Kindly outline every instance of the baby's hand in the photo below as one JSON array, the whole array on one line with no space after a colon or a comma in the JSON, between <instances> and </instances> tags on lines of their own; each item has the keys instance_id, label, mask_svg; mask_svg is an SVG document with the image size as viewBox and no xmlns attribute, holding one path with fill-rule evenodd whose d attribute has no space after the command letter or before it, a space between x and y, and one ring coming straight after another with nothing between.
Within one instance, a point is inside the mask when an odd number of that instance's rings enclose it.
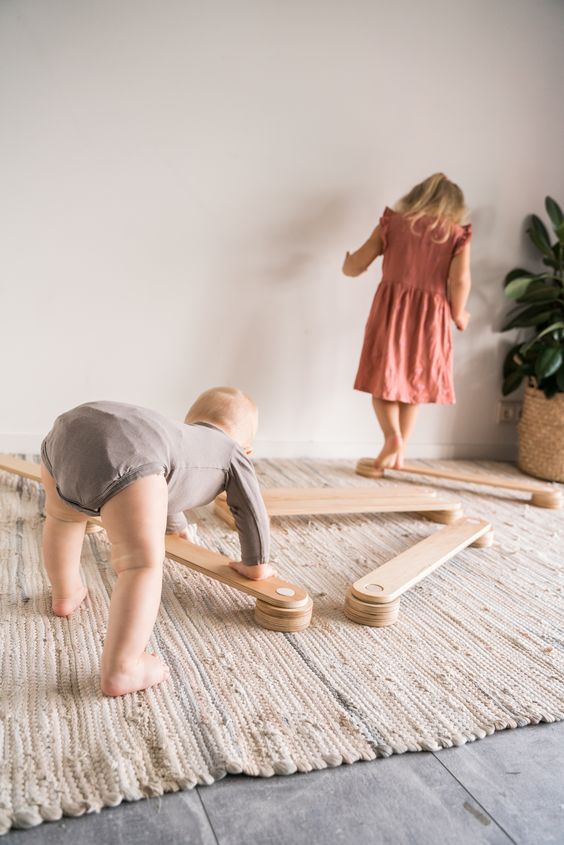
<instances>
[{"instance_id":1,"label":"baby's hand","mask_svg":"<svg viewBox=\"0 0 564 845\"><path fill-rule=\"evenodd\" d=\"M463 331L467 328L471 316L468 311L464 311L460 316L454 319L455 324L458 330Z\"/></svg>"},{"instance_id":2,"label":"baby's hand","mask_svg":"<svg viewBox=\"0 0 564 845\"><path fill-rule=\"evenodd\" d=\"M276 576L277 573L270 563L253 565L246 565L239 561L230 561L228 566L250 580L262 580L272 576Z\"/></svg>"}]
</instances>

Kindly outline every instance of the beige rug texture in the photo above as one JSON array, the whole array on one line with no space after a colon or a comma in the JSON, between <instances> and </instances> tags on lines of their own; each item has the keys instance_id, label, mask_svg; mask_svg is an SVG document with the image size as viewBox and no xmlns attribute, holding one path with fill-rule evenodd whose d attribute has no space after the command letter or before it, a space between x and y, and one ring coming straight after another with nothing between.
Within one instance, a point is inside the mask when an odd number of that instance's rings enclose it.
<instances>
[{"instance_id":1,"label":"beige rug texture","mask_svg":"<svg viewBox=\"0 0 564 845\"><path fill-rule=\"evenodd\" d=\"M385 630L362 627L347 620L341 611L347 586L362 575L441 527L411 515L286 518L273 523L273 557L281 576L307 588L314 601L314 618L307 632L289 635L262 630L254 623L252 599L167 560L165 567L163 600L151 645L171 667L171 681L155 689L117 699L104 698L99 691L99 664L113 579L104 532L86 538L82 563L90 598L87 605L67 621L51 615L48 585L40 563L42 489L35 483L0 473L0 637L1 693L0 830L31 826L66 815L74 816L130 800L213 782L228 772L264 776L302 772L409 751L436 750L484 737L495 731L564 718L564 512L533 508L516 495L475 487L462 491L452 483L413 478L463 501L465 512L492 520L497 538L491 549L467 549L403 596L398 624ZM365 480L353 474L353 462L262 461L256 466L264 486L387 486L396 482ZM203 544L236 558L237 536L202 507L200 530ZM458 468L517 477L517 471L508 465L455 463Z\"/></svg>"}]
</instances>

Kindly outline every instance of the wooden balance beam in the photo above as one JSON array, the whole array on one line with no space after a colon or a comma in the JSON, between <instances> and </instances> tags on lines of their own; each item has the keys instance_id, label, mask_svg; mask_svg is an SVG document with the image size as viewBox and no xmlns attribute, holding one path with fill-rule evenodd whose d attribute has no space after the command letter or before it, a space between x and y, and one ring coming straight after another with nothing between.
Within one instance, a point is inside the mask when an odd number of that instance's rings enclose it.
<instances>
[{"instance_id":1,"label":"wooden balance beam","mask_svg":"<svg viewBox=\"0 0 564 845\"><path fill-rule=\"evenodd\" d=\"M311 619L313 603L307 592L302 588L274 576L258 582L245 578L228 566L229 558L173 535L166 535L165 540L166 556L190 569L256 598L255 619L259 626L274 631L293 633L305 630L309 625ZM9 455L0 455L0 469L20 476L41 483L40 469L38 464L13 457ZM96 516L87 521L96 531L103 528L102 521Z\"/></svg>"},{"instance_id":2,"label":"wooden balance beam","mask_svg":"<svg viewBox=\"0 0 564 845\"><path fill-rule=\"evenodd\" d=\"M389 626L397 622L401 595L467 546L483 547L490 546L493 541L493 530L489 522L478 518L462 517L455 522L440 529L433 535L428 537L355 582L347 591L343 612L350 620L362 625L377 627Z\"/></svg>"},{"instance_id":3,"label":"wooden balance beam","mask_svg":"<svg viewBox=\"0 0 564 845\"><path fill-rule=\"evenodd\" d=\"M562 493L558 489L548 486L526 481L514 481L500 477L438 469L408 465L399 470L378 469L374 468L374 459L368 458L362 458L357 463L355 471L359 475L371 478L381 478L389 472L400 473L411 473L430 477L453 480L465 484L472 484L490 486L506 490L529 493L531 497L529 502L535 506L544 508L557 509L562 507L563 501Z\"/></svg>"},{"instance_id":4,"label":"wooden balance beam","mask_svg":"<svg viewBox=\"0 0 564 845\"><path fill-rule=\"evenodd\" d=\"M428 488L404 486L399 487L373 489L359 488L266 488L261 491L269 518L303 515L357 514L391 513L404 512L418 513L430 520L444 524L449 524L462 516L461 503L438 498L436 491ZM236 527L224 493L215 499L214 512L232 528Z\"/></svg>"}]
</instances>

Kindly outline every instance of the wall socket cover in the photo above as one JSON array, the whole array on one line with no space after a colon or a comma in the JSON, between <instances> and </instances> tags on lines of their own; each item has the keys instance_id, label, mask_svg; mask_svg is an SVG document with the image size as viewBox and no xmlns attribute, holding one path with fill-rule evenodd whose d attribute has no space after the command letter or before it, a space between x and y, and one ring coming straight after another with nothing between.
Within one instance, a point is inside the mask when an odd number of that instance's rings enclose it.
<instances>
[{"instance_id":1,"label":"wall socket cover","mask_svg":"<svg viewBox=\"0 0 564 845\"><path fill-rule=\"evenodd\" d=\"M520 401L510 400L500 400L497 405L497 424L517 424L521 416L522 404Z\"/></svg>"}]
</instances>

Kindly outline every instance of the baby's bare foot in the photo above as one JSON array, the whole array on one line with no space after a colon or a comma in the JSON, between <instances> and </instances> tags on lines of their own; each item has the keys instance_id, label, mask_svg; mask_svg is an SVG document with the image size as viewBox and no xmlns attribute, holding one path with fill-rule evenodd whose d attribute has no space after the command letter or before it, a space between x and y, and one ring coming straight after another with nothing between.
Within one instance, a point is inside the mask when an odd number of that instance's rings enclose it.
<instances>
[{"instance_id":1,"label":"baby's bare foot","mask_svg":"<svg viewBox=\"0 0 564 845\"><path fill-rule=\"evenodd\" d=\"M150 654L145 652L140 658L129 666L118 669L102 670L101 685L102 692L106 695L115 697L129 693L143 690L167 680L170 675L170 670L154 652Z\"/></svg>"},{"instance_id":2,"label":"baby's bare foot","mask_svg":"<svg viewBox=\"0 0 564 845\"><path fill-rule=\"evenodd\" d=\"M69 617L74 611L78 609L88 594L87 588L83 585L72 594L62 596L52 595L52 609L54 614L61 617Z\"/></svg>"}]
</instances>

